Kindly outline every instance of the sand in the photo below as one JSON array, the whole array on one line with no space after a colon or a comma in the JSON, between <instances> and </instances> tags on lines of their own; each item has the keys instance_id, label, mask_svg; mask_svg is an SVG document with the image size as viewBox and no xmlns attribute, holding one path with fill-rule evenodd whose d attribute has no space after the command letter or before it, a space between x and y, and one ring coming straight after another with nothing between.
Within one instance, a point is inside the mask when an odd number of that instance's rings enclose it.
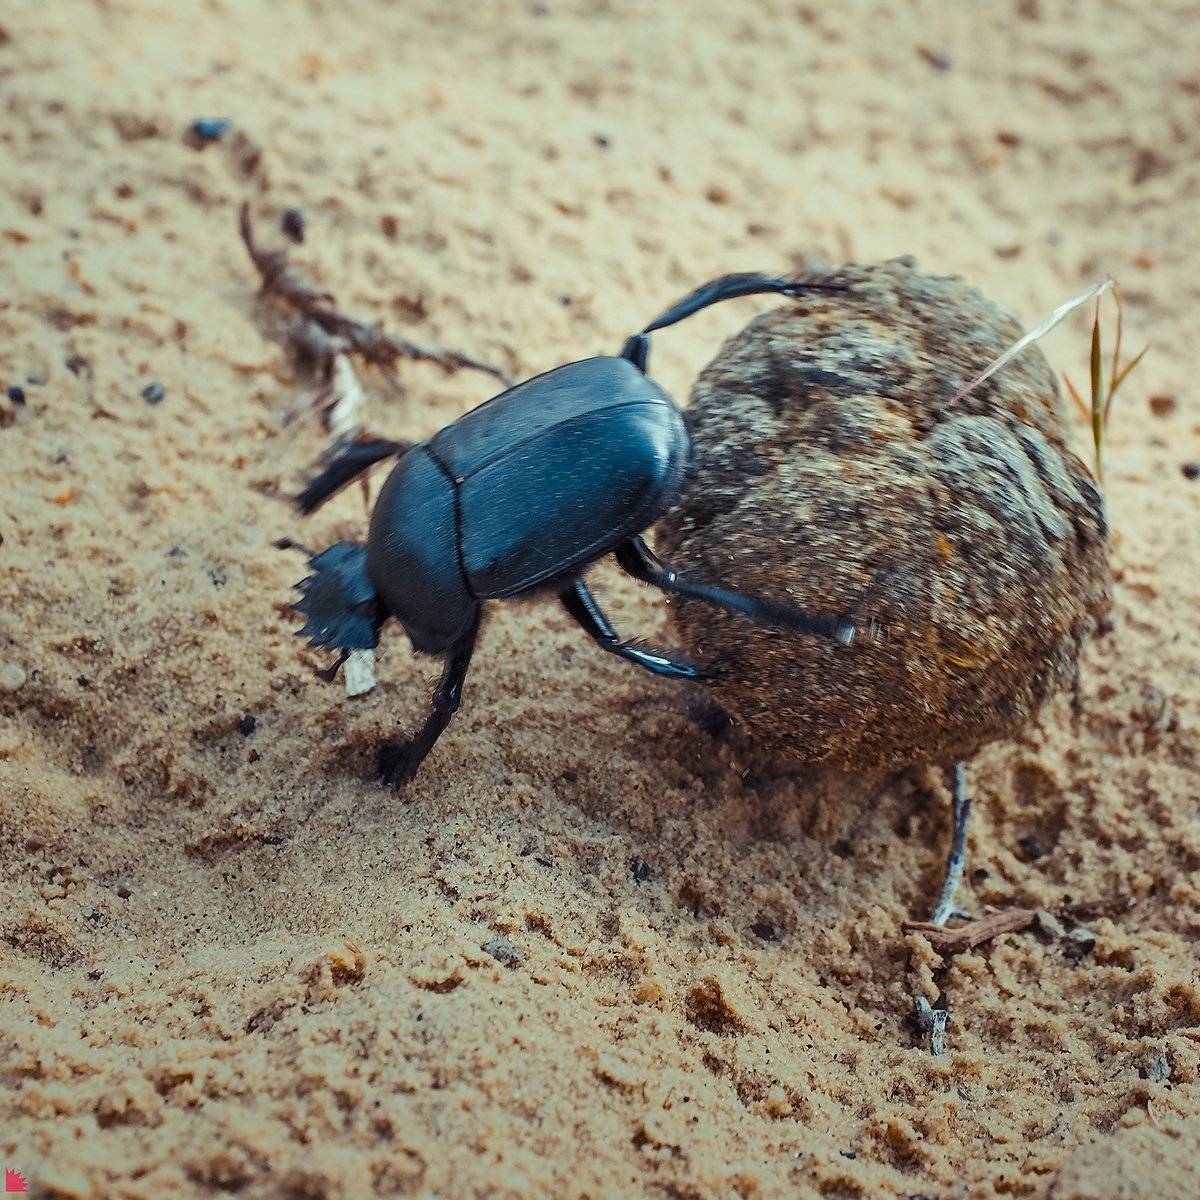
<instances>
[{"instance_id":1,"label":"sand","mask_svg":"<svg viewBox=\"0 0 1200 1200\"><path fill-rule=\"evenodd\" d=\"M1189 3L810 4L378 4L19 0L0 11L0 383L24 388L24 403L0 399L0 829L6 865L0 926L0 1158L46 1197L587 1197L1188 1199L1200 1191L1198 500L1182 464L1200 459L1195 323L1200 249L1200 11ZM356 701L318 680L286 610L303 558L277 538L322 545L365 529L362 498L350 493L304 524L285 502L325 442L318 421L281 428L303 387L261 311L234 221L247 197L273 240L283 208L304 210L308 238L295 254L352 311L526 373L606 350L691 285L724 271L915 255L926 270L959 274L1030 323L1108 270L1124 284L1129 342L1155 346L1118 398L1107 454L1116 602L1110 631L1086 647L1080 694L1055 701L1028 732L979 754L967 907L1043 907L1055 920L944 960L900 923L925 912L936 890L949 822L941 781L921 773L884 789L820 788L746 757L699 694L644 677L585 642L552 604L507 606L488 623L463 710L414 785L399 797L371 781L372 746L418 721L437 666L386 640L376 690ZM403 398L367 375L371 424L394 437L423 437L490 393L485 377L402 363ZM655 374L680 398L719 344L769 302L740 300L657 339ZM603 567L592 580L624 632L665 637L663 604ZM914 991L950 1001L949 1051L933 1058L911 1022ZM1086 323L1080 316L1045 342L1054 367L1086 376ZM182 134L199 115L234 121L222 142L197 150Z\"/></svg>"}]
</instances>

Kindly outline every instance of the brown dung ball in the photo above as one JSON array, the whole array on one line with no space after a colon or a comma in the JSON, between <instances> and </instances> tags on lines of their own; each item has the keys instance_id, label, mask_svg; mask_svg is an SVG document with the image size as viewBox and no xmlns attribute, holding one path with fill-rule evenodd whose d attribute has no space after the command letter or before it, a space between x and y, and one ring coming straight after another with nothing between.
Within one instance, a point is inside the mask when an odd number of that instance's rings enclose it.
<instances>
[{"instance_id":1,"label":"brown dung ball","mask_svg":"<svg viewBox=\"0 0 1200 1200\"><path fill-rule=\"evenodd\" d=\"M1062 398L1042 352L1031 346L962 400L955 393L1022 335L1016 321L957 278L923 275L905 258L873 267L849 266L829 276L848 290L810 293L753 321L723 347L696 382L688 411L695 455L685 499L656 527L657 548L679 571L830 615L849 614L861 632L852 646L763 627L690 600L671 606L679 636L698 662L716 665L715 697L737 717L762 751L791 763L827 763L842 769L881 772L919 763L950 763L1022 728L1051 694L1075 678L1080 645L1110 606L1104 503L1084 464L1068 447ZM874 641L861 635L873 623Z\"/></svg>"}]
</instances>

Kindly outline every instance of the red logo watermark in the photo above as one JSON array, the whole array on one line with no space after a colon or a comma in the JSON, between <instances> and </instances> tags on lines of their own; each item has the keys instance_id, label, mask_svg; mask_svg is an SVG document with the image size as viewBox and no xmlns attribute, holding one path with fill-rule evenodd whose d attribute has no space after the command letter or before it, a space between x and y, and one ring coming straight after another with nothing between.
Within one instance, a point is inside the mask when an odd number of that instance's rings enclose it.
<instances>
[{"instance_id":1,"label":"red logo watermark","mask_svg":"<svg viewBox=\"0 0 1200 1200\"><path fill-rule=\"evenodd\" d=\"M27 1193L27 1184L25 1178L20 1172L10 1168L5 1168L5 1192L10 1194L15 1193Z\"/></svg>"}]
</instances>

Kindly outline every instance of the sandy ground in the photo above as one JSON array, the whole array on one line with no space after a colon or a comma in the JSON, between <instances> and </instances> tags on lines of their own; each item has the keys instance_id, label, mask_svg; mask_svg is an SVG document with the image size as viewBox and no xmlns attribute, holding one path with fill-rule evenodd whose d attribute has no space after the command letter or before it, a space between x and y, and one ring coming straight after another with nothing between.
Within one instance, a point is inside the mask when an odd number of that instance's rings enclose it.
<instances>
[{"instance_id":1,"label":"sandy ground","mask_svg":"<svg viewBox=\"0 0 1200 1200\"><path fill-rule=\"evenodd\" d=\"M24 387L25 403L0 399L0 828L6 860L0 953L0 1156L44 1197L588 1196L1186 1200L1200 1194L1198 482L1180 468L1200 456L1195 319L1200 288L1200 11L1194 3L1026 0L977 4L449 3L8 0L0 12L0 383ZM372 745L417 721L436 667L390 636L374 693L356 702L317 680L285 607L303 560L272 542L361 536L362 499L350 494L303 526L284 501L324 443L317 421L280 430L301 384L254 302L256 280L235 235L236 206L248 197L273 241L281 208L303 208L309 234L296 256L353 311L527 373L613 347L671 298L724 270L915 254L926 269L961 274L1029 322L1108 270L1124 283L1130 340L1155 346L1118 401L1108 451L1116 604L1111 631L1088 647L1078 705L1056 700L1020 741L986 749L971 767L979 804L966 905L1042 906L1096 939L1009 934L944 964L900 923L932 900L948 829L945 791L932 773L839 798L778 776L717 733L700 696L644 677L585 643L553 605L508 606L489 622L463 711L415 786L398 798L371 781ZM422 437L488 395L486 378L403 364L404 398L369 377L371 423L396 436ZM764 305L742 300L658 339L655 371L678 397L725 337ZM593 580L625 630L669 638L661 605L604 567ZM912 990L936 978L951 1000L950 1052L931 1058L911 1022ZM1086 375L1082 317L1045 343L1055 366ZM196 150L182 131L203 114L234 120L224 142Z\"/></svg>"}]
</instances>

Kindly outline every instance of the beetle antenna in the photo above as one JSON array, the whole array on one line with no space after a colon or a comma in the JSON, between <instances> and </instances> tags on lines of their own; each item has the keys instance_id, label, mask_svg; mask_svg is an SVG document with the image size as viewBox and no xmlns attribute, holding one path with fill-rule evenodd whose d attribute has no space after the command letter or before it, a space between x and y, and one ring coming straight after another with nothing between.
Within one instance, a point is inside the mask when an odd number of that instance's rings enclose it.
<instances>
[{"instance_id":1,"label":"beetle antenna","mask_svg":"<svg viewBox=\"0 0 1200 1200\"><path fill-rule=\"evenodd\" d=\"M700 286L662 313L644 328L642 333L647 334L674 324L714 304L733 298L758 294L779 294L795 297L806 291L848 291L847 284L816 276L801 279L772 276L753 272L743 272L725 275Z\"/></svg>"}]
</instances>

